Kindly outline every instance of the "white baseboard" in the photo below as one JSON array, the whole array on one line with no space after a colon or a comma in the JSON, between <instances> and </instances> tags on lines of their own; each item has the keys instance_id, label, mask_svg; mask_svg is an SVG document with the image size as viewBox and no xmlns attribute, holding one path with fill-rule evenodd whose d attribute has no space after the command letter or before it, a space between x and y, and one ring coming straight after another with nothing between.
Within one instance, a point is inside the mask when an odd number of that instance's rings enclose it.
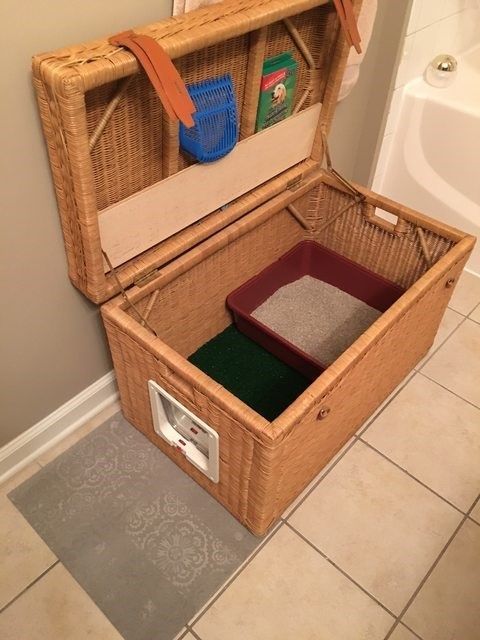
<instances>
[{"instance_id":1,"label":"white baseboard","mask_svg":"<svg viewBox=\"0 0 480 640\"><path fill-rule=\"evenodd\" d=\"M0 449L0 482L4 481L32 461L39 455L54 445L119 398L114 372L111 371L42 420Z\"/></svg>"}]
</instances>

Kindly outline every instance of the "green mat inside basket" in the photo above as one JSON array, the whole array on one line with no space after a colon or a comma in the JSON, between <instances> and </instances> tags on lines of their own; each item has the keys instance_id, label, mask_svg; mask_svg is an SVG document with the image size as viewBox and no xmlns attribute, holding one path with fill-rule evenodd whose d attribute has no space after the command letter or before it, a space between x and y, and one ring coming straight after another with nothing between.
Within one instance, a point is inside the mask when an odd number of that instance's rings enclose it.
<instances>
[{"instance_id":1,"label":"green mat inside basket","mask_svg":"<svg viewBox=\"0 0 480 640\"><path fill-rule=\"evenodd\" d=\"M310 381L238 331L235 326L231 325L188 357L191 362L268 420L273 420L309 386Z\"/></svg>"}]
</instances>

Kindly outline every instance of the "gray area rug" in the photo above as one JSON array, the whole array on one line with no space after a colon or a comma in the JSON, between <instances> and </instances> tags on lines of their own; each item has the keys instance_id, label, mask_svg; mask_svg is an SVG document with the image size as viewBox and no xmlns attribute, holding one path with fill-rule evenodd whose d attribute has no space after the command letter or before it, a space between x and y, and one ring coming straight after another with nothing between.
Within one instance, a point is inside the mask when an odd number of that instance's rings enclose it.
<instances>
[{"instance_id":1,"label":"gray area rug","mask_svg":"<svg viewBox=\"0 0 480 640\"><path fill-rule=\"evenodd\" d=\"M9 498L109 619L126 640L171 640L255 548L261 542L243 527L218 503L118 414L83 439L9 494Z\"/></svg>"}]
</instances>

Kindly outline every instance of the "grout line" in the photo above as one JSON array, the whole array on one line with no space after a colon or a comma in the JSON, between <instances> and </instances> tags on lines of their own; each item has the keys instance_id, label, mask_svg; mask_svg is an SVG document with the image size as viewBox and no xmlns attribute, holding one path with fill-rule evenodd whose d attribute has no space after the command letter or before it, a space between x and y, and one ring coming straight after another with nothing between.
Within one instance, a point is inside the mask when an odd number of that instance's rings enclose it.
<instances>
[{"instance_id":1,"label":"grout line","mask_svg":"<svg viewBox=\"0 0 480 640\"><path fill-rule=\"evenodd\" d=\"M409 384L420 371L414 369L412 375L408 374L400 385L394 390L393 394L384 405L372 418L361 431L352 436L352 442L338 458L326 471L310 489L300 501L285 518L280 519L286 523L295 512L318 486L319 484L353 446L357 440L361 440L365 444L369 444L362 439L362 436L405 387ZM454 505L418 480L407 471L385 456L384 457L397 466L414 479L459 511L460 513L464 513ZM446 341L451 334L449 335L442 344ZM454 333L458 327L451 332ZM464 321L462 320L458 326ZM381 452L377 451L382 455Z\"/></svg>"},{"instance_id":2,"label":"grout line","mask_svg":"<svg viewBox=\"0 0 480 640\"><path fill-rule=\"evenodd\" d=\"M457 330L465 321L467 317L460 313L449 307L448 308L463 317L460 322L428 356L428 357L423 363L420 369L412 369L412 375L408 374L392 394L378 412L374 414L361 431L354 434L352 443L327 470L311 488L308 492L302 499L285 518L280 518L285 523L303 503L310 494L316 489L318 485L324 478L336 465L351 448L356 440L360 440L382 455L412 478L460 512L464 514L459 508L412 475L405 469L386 456L363 440L362 436L383 412L409 383L414 379L417 374L421 374L426 378L437 384L454 395L477 408L474 404L463 398L424 374L420 371L430 359L445 343Z\"/></svg>"},{"instance_id":3,"label":"grout line","mask_svg":"<svg viewBox=\"0 0 480 640\"><path fill-rule=\"evenodd\" d=\"M9 607L17 600L27 591L39 581L54 567L61 561L58 559L54 562L36 578L31 582L11 600L0 609L0 614L2 613Z\"/></svg>"},{"instance_id":4,"label":"grout line","mask_svg":"<svg viewBox=\"0 0 480 640\"><path fill-rule=\"evenodd\" d=\"M468 516L462 512L454 505L421 482L404 469L358 436L354 436L351 443L332 465L327 470L285 519L281 518L280 523L266 538L245 562L224 584L204 609L186 625L187 631L191 632L197 640L202 640L193 628L211 607L230 586L263 548L277 533L284 524L316 551L350 581L354 584L373 600L390 615L395 618L394 624L385 638L387 640L400 622L401 617L413 600L413 596L408 602L405 608L398 617L333 561L288 522L291 515L302 505L305 500L353 446L355 442L360 441L368 446L409 476L455 509L464 516L438 557L414 594L415 596L431 573ZM418 638L422 640L415 632L402 622L402 624ZM480 495L468 511L472 511L479 499Z\"/></svg>"},{"instance_id":5,"label":"grout line","mask_svg":"<svg viewBox=\"0 0 480 640\"><path fill-rule=\"evenodd\" d=\"M281 519L285 524L289 519L305 501L318 486L322 481L335 467L350 449L352 448L356 441L355 435L351 437L351 441L349 445L338 457L325 471L321 476L318 479L296 506L291 510L285 518L282 517Z\"/></svg>"},{"instance_id":6,"label":"grout line","mask_svg":"<svg viewBox=\"0 0 480 640\"><path fill-rule=\"evenodd\" d=\"M403 467L367 441L364 440L360 437L356 438L365 445L377 453L407 475L408 476L422 486L453 508L461 514L465 515L467 514L454 504L423 482L413 475L407 470Z\"/></svg>"},{"instance_id":7,"label":"grout line","mask_svg":"<svg viewBox=\"0 0 480 640\"><path fill-rule=\"evenodd\" d=\"M187 629L192 629L211 607L230 586L236 579L249 565L258 554L272 539L285 524L281 520L252 553L244 562L226 581L212 597L208 603L194 615L186 625Z\"/></svg>"},{"instance_id":8,"label":"grout line","mask_svg":"<svg viewBox=\"0 0 480 640\"><path fill-rule=\"evenodd\" d=\"M480 523L476 520L470 515L469 514L468 519L469 521L479 526L480 526Z\"/></svg>"},{"instance_id":9,"label":"grout line","mask_svg":"<svg viewBox=\"0 0 480 640\"><path fill-rule=\"evenodd\" d=\"M475 404L467 399L461 396L450 389L436 380L430 377L423 372L424 371L419 371L418 373L436 384L452 394L453 395L467 403L477 409L480 409L480 407Z\"/></svg>"},{"instance_id":10,"label":"grout line","mask_svg":"<svg viewBox=\"0 0 480 640\"><path fill-rule=\"evenodd\" d=\"M447 542L442 549L430 568L427 572L401 612L398 616L395 624L387 635L383 640L388 640L401 619L405 614L432 573L437 566L450 545L467 519L469 514L466 514L456 528ZM468 511L470 512L472 508Z\"/></svg>"},{"instance_id":11,"label":"grout line","mask_svg":"<svg viewBox=\"0 0 480 640\"><path fill-rule=\"evenodd\" d=\"M467 315L450 306L451 305L447 305L447 309L449 309L462 316L464 317L462 318L466 318L468 314Z\"/></svg>"},{"instance_id":12,"label":"grout line","mask_svg":"<svg viewBox=\"0 0 480 640\"><path fill-rule=\"evenodd\" d=\"M330 558L322 551L288 522L284 524L289 528L306 543L317 552L352 583L373 600L390 615L395 619L397 616L380 601L353 578Z\"/></svg>"},{"instance_id":13,"label":"grout line","mask_svg":"<svg viewBox=\"0 0 480 640\"><path fill-rule=\"evenodd\" d=\"M202 639L194 629L189 626L191 625L186 625L187 630L187 634L189 631L191 635L197 640L202 640ZM183 638L185 637L184 635Z\"/></svg>"},{"instance_id":14,"label":"grout line","mask_svg":"<svg viewBox=\"0 0 480 640\"><path fill-rule=\"evenodd\" d=\"M423 638L406 624L405 622L401 621L399 621L399 625L401 625L405 627L412 635L419 640L423 640Z\"/></svg>"},{"instance_id":15,"label":"grout line","mask_svg":"<svg viewBox=\"0 0 480 640\"><path fill-rule=\"evenodd\" d=\"M466 515L469 516L480 500L480 493L477 497L477 498L472 504L468 510L467 509Z\"/></svg>"},{"instance_id":16,"label":"grout line","mask_svg":"<svg viewBox=\"0 0 480 640\"><path fill-rule=\"evenodd\" d=\"M480 494L479 494L476 499L471 506L467 513L469 520L480 526L480 522L474 519L471 515L471 514L476 507L480 502Z\"/></svg>"},{"instance_id":17,"label":"grout line","mask_svg":"<svg viewBox=\"0 0 480 640\"><path fill-rule=\"evenodd\" d=\"M406 37L415 34L420 33L434 26L439 24L440 22L445 21L450 19L454 16L456 16L464 12L465 8L463 9L456 9L453 13L449 13L425 25L410 32L406 33Z\"/></svg>"},{"instance_id":18,"label":"grout line","mask_svg":"<svg viewBox=\"0 0 480 640\"><path fill-rule=\"evenodd\" d=\"M476 499L475 499L473 503L468 511L469 516L470 514L475 508L480 501L480 492L479 494Z\"/></svg>"},{"instance_id":19,"label":"grout line","mask_svg":"<svg viewBox=\"0 0 480 640\"><path fill-rule=\"evenodd\" d=\"M419 372L414 369L409 373L408 373L402 382L392 392L391 396L386 396L388 397L384 400L384 404L375 414L375 411L373 415L368 421L364 428L359 432L355 433L355 437L359 437L363 435L375 421L399 394L415 376Z\"/></svg>"},{"instance_id":20,"label":"grout line","mask_svg":"<svg viewBox=\"0 0 480 640\"><path fill-rule=\"evenodd\" d=\"M419 364L421 365L418 369L414 369L418 372L422 372L421 371L424 367L439 350L453 335L459 328L463 324L464 324L467 319L467 317L461 314L453 309L449 308L452 311L462 316L462 318L458 325L449 333L445 337L432 351L427 353Z\"/></svg>"},{"instance_id":21,"label":"grout line","mask_svg":"<svg viewBox=\"0 0 480 640\"><path fill-rule=\"evenodd\" d=\"M471 311L467 317L469 320L478 324L480 324L480 321L476 320L470 316L472 316L472 315L477 309L480 310L480 302L479 304L475 306L473 310Z\"/></svg>"},{"instance_id":22,"label":"grout line","mask_svg":"<svg viewBox=\"0 0 480 640\"><path fill-rule=\"evenodd\" d=\"M407 629L413 636L419 640L423 640L424 639L420 636L404 622L398 617L384 638L384 640L389 640L387 639L391 638L393 632L399 627L403 627Z\"/></svg>"}]
</instances>

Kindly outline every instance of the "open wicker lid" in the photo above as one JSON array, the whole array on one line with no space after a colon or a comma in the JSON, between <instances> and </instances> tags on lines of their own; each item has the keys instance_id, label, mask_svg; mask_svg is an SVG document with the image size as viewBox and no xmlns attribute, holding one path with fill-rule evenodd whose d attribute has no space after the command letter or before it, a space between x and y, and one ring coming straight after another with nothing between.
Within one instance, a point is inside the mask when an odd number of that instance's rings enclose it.
<instances>
[{"instance_id":1,"label":"open wicker lid","mask_svg":"<svg viewBox=\"0 0 480 640\"><path fill-rule=\"evenodd\" d=\"M248 212L296 183L307 173L317 168L323 156L320 129L329 130L348 51L332 1L326 0L226 0L221 3L136 30L157 40L172 59L187 84L230 73L234 81L241 140L230 155L210 165L195 164L180 151L178 125L169 119L142 69L129 51L109 44L107 39L38 56L33 59L34 82L51 163L72 283L94 302L103 302L120 291L118 279L126 288ZM290 50L298 63L294 105L296 114L259 134L254 134L263 63L266 58ZM109 272L108 261L116 268L117 277Z\"/></svg>"}]
</instances>

